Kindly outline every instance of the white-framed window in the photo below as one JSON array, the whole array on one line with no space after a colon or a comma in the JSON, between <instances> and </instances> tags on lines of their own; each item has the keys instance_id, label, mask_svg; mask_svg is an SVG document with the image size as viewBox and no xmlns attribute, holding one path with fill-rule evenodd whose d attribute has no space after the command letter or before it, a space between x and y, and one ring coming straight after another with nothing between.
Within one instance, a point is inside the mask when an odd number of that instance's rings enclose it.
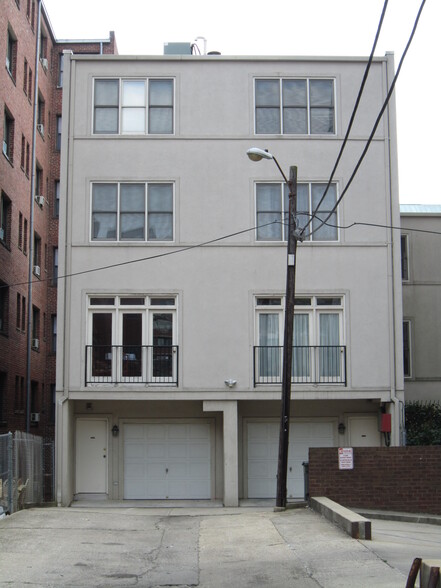
<instances>
[{"instance_id":1,"label":"white-framed window","mask_svg":"<svg viewBox=\"0 0 441 588\"><path fill-rule=\"evenodd\" d=\"M177 384L177 297L173 295L127 295L101 296L88 297L88 341L87 350L88 382L113 383L125 382L132 383Z\"/></svg>"},{"instance_id":2,"label":"white-framed window","mask_svg":"<svg viewBox=\"0 0 441 588\"><path fill-rule=\"evenodd\" d=\"M406 234L401 234L401 265L402 281L408 281L410 273L409 270L409 236Z\"/></svg>"},{"instance_id":3,"label":"white-framed window","mask_svg":"<svg viewBox=\"0 0 441 588\"><path fill-rule=\"evenodd\" d=\"M285 183L259 182L255 184L256 198L256 241L287 241L289 199L288 188ZM309 227L312 233L311 237L307 237L306 240L319 241L337 241L339 237L337 225L337 211L334 211L324 225L320 226L321 221L325 219L335 206L337 199L337 184L331 184L326 195ZM298 228L304 228L317 208L328 184L319 182L297 183L297 220Z\"/></svg>"},{"instance_id":4,"label":"white-framed window","mask_svg":"<svg viewBox=\"0 0 441 588\"><path fill-rule=\"evenodd\" d=\"M411 334L411 322L408 318L403 321L403 369L405 378L412 378L412 357Z\"/></svg>"},{"instance_id":5,"label":"white-framed window","mask_svg":"<svg viewBox=\"0 0 441 588\"><path fill-rule=\"evenodd\" d=\"M123 183L122 182L108 183L94 182L92 186L91 218L91 241L174 241L174 184L169 182L161 182Z\"/></svg>"},{"instance_id":6,"label":"white-framed window","mask_svg":"<svg viewBox=\"0 0 441 588\"><path fill-rule=\"evenodd\" d=\"M167 78L117 79L95 79L94 88L94 111L93 134L174 134L174 80Z\"/></svg>"},{"instance_id":7,"label":"white-framed window","mask_svg":"<svg viewBox=\"0 0 441 588\"><path fill-rule=\"evenodd\" d=\"M334 79L286 78L264 78L255 80L255 134L302 134L306 135L325 134L335 134L335 84Z\"/></svg>"},{"instance_id":8,"label":"white-framed window","mask_svg":"<svg viewBox=\"0 0 441 588\"><path fill-rule=\"evenodd\" d=\"M296 296L294 318L292 366L292 380L304 383L315 383L340 384L346 382L346 358L344 342L344 297L336 295L320 295L308 296ZM282 375L284 320L284 308L285 300L283 296L256 296L255 301L256 324L255 331L256 335L255 358L255 383L280 383Z\"/></svg>"}]
</instances>

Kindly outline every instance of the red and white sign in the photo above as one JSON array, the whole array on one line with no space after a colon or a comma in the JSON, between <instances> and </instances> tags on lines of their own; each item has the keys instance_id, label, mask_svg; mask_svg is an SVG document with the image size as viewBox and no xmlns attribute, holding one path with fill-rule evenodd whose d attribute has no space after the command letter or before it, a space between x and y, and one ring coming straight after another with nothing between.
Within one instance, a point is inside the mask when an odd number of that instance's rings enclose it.
<instances>
[{"instance_id":1,"label":"red and white sign","mask_svg":"<svg viewBox=\"0 0 441 588\"><path fill-rule=\"evenodd\" d=\"M349 470L354 469L353 448L338 448L339 466L339 470Z\"/></svg>"}]
</instances>

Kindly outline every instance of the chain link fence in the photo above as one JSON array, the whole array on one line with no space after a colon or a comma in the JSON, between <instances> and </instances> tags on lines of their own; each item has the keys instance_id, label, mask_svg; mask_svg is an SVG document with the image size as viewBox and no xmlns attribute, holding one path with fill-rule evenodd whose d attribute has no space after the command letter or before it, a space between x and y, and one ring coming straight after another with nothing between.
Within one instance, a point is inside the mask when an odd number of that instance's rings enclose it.
<instances>
[{"instance_id":1,"label":"chain link fence","mask_svg":"<svg viewBox=\"0 0 441 588\"><path fill-rule=\"evenodd\" d=\"M0 505L4 512L12 513L29 505L37 505L47 501L52 501L54 496L54 445L52 441L45 441L40 437L17 431L18 432L0 435Z\"/></svg>"}]
</instances>

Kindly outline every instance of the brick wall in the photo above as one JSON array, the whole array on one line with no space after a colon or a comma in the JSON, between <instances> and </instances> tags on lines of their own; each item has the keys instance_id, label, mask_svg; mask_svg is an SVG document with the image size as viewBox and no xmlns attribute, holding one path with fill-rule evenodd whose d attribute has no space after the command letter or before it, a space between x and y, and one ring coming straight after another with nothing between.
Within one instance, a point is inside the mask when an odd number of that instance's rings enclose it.
<instances>
[{"instance_id":1,"label":"brick wall","mask_svg":"<svg viewBox=\"0 0 441 588\"><path fill-rule=\"evenodd\" d=\"M441 446L430 446L426 447L366 447L354 448L354 470L338 470L338 448L309 448L309 488L310 496L325 496L347 507L359 507L397 511L441 514Z\"/></svg>"}]
</instances>

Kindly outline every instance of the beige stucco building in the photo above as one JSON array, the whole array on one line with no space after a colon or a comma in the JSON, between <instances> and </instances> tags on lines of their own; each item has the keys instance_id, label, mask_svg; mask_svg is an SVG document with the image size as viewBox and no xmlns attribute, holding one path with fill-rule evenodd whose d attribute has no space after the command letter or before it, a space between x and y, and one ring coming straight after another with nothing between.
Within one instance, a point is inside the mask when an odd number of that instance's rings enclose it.
<instances>
[{"instance_id":1,"label":"beige stucco building","mask_svg":"<svg viewBox=\"0 0 441 588\"><path fill-rule=\"evenodd\" d=\"M441 346L440 333L441 299L441 258L439 254L439 235L441 231L441 205L406 205L401 205L401 228L403 295L403 332L405 395L406 401L441 401Z\"/></svg>"},{"instance_id":2,"label":"beige stucco building","mask_svg":"<svg viewBox=\"0 0 441 588\"><path fill-rule=\"evenodd\" d=\"M239 57L176 55L148 57L65 55L59 276L57 372L57 484L59 504L67 505L76 497L92 493L114 499L217 499L233 507L243 498L274 498L280 410L286 254L285 227L286 198L282 178L273 161L250 162L245 151L254 146L270 150L288 174L289 166L298 165L298 221L304 227L320 202L343 139L365 68L366 58ZM323 202L298 249L288 486L288 498L304 496L302 462L308 459L308 446L400 445L402 432L403 371L400 234L385 227L399 224L395 114L393 99L387 108L363 163L342 203L333 212L366 143L393 76L393 55L374 60L347 148ZM391 433L379 433L379 414L391 414ZM332 212L325 226L319 222Z\"/></svg>"}]
</instances>

